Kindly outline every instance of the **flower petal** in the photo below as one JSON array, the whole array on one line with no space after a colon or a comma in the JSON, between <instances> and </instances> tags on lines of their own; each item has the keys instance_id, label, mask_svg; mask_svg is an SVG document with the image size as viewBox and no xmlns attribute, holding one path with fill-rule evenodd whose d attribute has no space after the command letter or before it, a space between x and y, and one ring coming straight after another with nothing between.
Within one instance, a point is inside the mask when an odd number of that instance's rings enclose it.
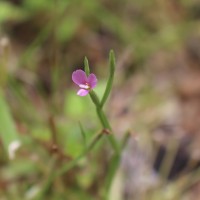
<instances>
[{"instance_id":1,"label":"flower petal","mask_svg":"<svg viewBox=\"0 0 200 200\"><path fill-rule=\"evenodd\" d=\"M82 96L86 96L89 92L89 91L84 89L80 89L79 91L78 89L77 95Z\"/></svg>"},{"instance_id":2,"label":"flower petal","mask_svg":"<svg viewBox=\"0 0 200 200\"><path fill-rule=\"evenodd\" d=\"M72 79L74 83L78 85L83 84L85 84L87 80L87 77L84 71L82 70L77 70L73 72L72 75Z\"/></svg>"},{"instance_id":3,"label":"flower petal","mask_svg":"<svg viewBox=\"0 0 200 200\"><path fill-rule=\"evenodd\" d=\"M88 81L87 79L89 86L90 84L90 88L93 89L95 86L96 88L97 83L97 79L95 75L96 74L90 74L88 77Z\"/></svg>"},{"instance_id":4,"label":"flower petal","mask_svg":"<svg viewBox=\"0 0 200 200\"><path fill-rule=\"evenodd\" d=\"M90 86L87 84L80 84L79 87L83 89L87 89L86 90L90 89Z\"/></svg>"}]
</instances>

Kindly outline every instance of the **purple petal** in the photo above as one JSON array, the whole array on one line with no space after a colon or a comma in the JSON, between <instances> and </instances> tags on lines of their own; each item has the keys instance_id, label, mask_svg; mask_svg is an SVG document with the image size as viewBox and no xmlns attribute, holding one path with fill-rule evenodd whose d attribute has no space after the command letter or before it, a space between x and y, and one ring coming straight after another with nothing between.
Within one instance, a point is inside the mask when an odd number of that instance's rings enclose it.
<instances>
[{"instance_id":1,"label":"purple petal","mask_svg":"<svg viewBox=\"0 0 200 200\"><path fill-rule=\"evenodd\" d=\"M74 83L78 85L83 84L85 84L87 80L87 77L84 71L82 70L77 70L73 72L72 75L72 79Z\"/></svg>"},{"instance_id":2,"label":"purple petal","mask_svg":"<svg viewBox=\"0 0 200 200\"><path fill-rule=\"evenodd\" d=\"M82 96L86 96L89 92L89 91L84 89L80 89L79 91L78 89L77 95Z\"/></svg>"},{"instance_id":3,"label":"purple petal","mask_svg":"<svg viewBox=\"0 0 200 200\"><path fill-rule=\"evenodd\" d=\"M88 77L88 83L90 86L92 90L94 87L96 87L97 83L97 79L95 75L94 74L90 74Z\"/></svg>"}]
</instances>

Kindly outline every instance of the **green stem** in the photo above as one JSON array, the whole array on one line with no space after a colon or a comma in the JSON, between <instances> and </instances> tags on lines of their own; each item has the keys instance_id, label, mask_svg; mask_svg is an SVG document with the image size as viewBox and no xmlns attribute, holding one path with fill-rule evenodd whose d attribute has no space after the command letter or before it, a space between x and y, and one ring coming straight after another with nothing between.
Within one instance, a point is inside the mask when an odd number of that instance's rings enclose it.
<instances>
[{"instance_id":1,"label":"green stem","mask_svg":"<svg viewBox=\"0 0 200 200\"><path fill-rule=\"evenodd\" d=\"M92 90L91 89L90 93L89 93L91 98L93 102L97 108L100 108L100 102L98 97L94 91Z\"/></svg>"},{"instance_id":2,"label":"green stem","mask_svg":"<svg viewBox=\"0 0 200 200\"><path fill-rule=\"evenodd\" d=\"M100 102L95 92L94 91L90 91L90 96L92 100L96 107L96 111L99 119L104 129L108 129L111 133L112 132L112 129L105 114L102 109L101 104L100 106ZM116 140L113 136L114 135L110 134L108 135L108 139L111 145L117 154L118 152L119 154L119 146Z\"/></svg>"},{"instance_id":3,"label":"green stem","mask_svg":"<svg viewBox=\"0 0 200 200\"><path fill-rule=\"evenodd\" d=\"M121 156L118 154L114 154L111 158L110 165L108 167L108 171L105 181L105 187L104 187L105 189L103 195L104 199L107 200L109 199L110 190L112 186L112 184L116 174L119 167Z\"/></svg>"}]
</instances>

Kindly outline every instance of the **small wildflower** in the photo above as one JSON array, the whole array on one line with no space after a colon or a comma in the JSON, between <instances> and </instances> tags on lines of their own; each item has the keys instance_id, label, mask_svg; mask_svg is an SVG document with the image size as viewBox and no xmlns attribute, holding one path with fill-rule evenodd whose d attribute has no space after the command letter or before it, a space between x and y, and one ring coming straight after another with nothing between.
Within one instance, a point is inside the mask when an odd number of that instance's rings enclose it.
<instances>
[{"instance_id":1,"label":"small wildflower","mask_svg":"<svg viewBox=\"0 0 200 200\"><path fill-rule=\"evenodd\" d=\"M95 87L96 87L97 83L97 79L94 73L90 74L89 74L88 78L86 74L83 70L77 70L72 73L72 78L73 82L79 86L80 88L77 93L77 95L82 96L86 96L90 91L91 90Z\"/></svg>"}]
</instances>

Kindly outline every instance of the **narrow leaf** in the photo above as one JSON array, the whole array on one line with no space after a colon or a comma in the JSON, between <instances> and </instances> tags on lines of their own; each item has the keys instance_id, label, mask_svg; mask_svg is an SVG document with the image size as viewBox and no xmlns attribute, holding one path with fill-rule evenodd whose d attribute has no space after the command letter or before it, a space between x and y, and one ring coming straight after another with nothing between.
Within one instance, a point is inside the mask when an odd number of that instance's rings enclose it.
<instances>
[{"instance_id":1,"label":"narrow leaf","mask_svg":"<svg viewBox=\"0 0 200 200\"><path fill-rule=\"evenodd\" d=\"M122 140L121 145L122 151L126 146L128 141L131 135L130 136L130 132L126 132L123 137Z\"/></svg>"},{"instance_id":2,"label":"narrow leaf","mask_svg":"<svg viewBox=\"0 0 200 200\"><path fill-rule=\"evenodd\" d=\"M84 60L84 70L87 76L89 76L90 72L89 63L87 57L85 57Z\"/></svg>"},{"instance_id":3,"label":"narrow leaf","mask_svg":"<svg viewBox=\"0 0 200 200\"><path fill-rule=\"evenodd\" d=\"M86 149L87 145L87 139L86 134L81 123L82 122L79 122L79 126L81 131L81 134L83 138L84 146Z\"/></svg>"},{"instance_id":4,"label":"narrow leaf","mask_svg":"<svg viewBox=\"0 0 200 200\"><path fill-rule=\"evenodd\" d=\"M114 77L115 67L115 57L114 52L112 49L109 54L109 62L110 72L106 87L103 97L101 101L101 108L103 107L111 91L112 86Z\"/></svg>"},{"instance_id":5,"label":"narrow leaf","mask_svg":"<svg viewBox=\"0 0 200 200\"><path fill-rule=\"evenodd\" d=\"M5 99L4 98L3 93L0 89L0 138L2 141L4 147L8 153L9 158L12 159L14 158L16 149L20 146L20 143L19 138L17 134L16 128L10 112L9 108Z\"/></svg>"}]
</instances>

